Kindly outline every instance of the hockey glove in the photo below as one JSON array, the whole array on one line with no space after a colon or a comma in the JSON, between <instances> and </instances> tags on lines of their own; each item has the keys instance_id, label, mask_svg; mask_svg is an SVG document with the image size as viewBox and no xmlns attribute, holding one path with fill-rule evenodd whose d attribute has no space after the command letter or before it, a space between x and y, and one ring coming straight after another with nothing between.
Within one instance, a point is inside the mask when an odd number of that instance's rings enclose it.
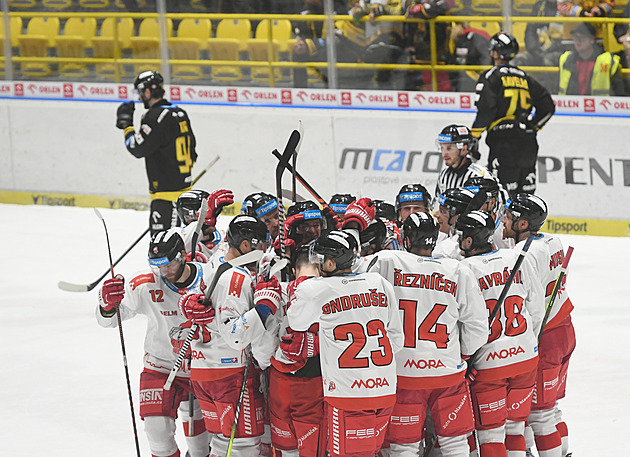
<instances>
[{"instance_id":1,"label":"hockey glove","mask_svg":"<svg viewBox=\"0 0 630 457\"><path fill-rule=\"evenodd\" d=\"M296 224L302 221L304 221L304 215L303 213L299 213L291 216L286 219L285 222L284 226L285 230L285 234L289 235L290 234L292 229L294 229Z\"/></svg>"},{"instance_id":2,"label":"hockey glove","mask_svg":"<svg viewBox=\"0 0 630 457\"><path fill-rule=\"evenodd\" d=\"M133 125L133 116L135 105L133 101L123 103L118 107L117 112L117 116L116 127L123 130L129 126Z\"/></svg>"},{"instance_id":3,"label":"hockey glove","mask_svg":"<svg viewBox=\"0 0 630 457\"><path fill-rule=\"evenodd\" d=\"M319 354L319 339L318 334L307 332L293 332L295 333L290 333L283 337L280 344L280 348L284 356L289 360L293 362L305 362L308 358L313 357Z\"/></svg>"},{"instance_id":4,"label":"hockey glove","mask_svg":"<svg viewBox=\"0 0 630 457\"><path fill-rule=\"evenodd\" d=\"M99 292L99 302L101 309L101 314L105 317L110 317L114 315L116 311L116 308L120 303L124 297L125 292L124 285L124 279L121 275L117 275L115 278L109 279L104 282L102 287Z\"/></svg>"},{"instance_id":5,"label":"hockey glove","mask_svg":"<svg viewBox=\"0 0 630 457\"><path fill-rule=\"evenodd\" d=\"M322 212L327 222L327 229L332 229L341 230L342 226L342 222L338 215L334 212L330 206L324 203Z\"/></svg>"},{"instance_id":6,"label":"hockey glove","mask_svg":"<svg viewBox=\"0 0 630 457\"><path fill-rule=\"evenodd\" d=\"M360 231L365 230L370 223L374 220L375 214L375 206L371 199L364 197L349 204L346 210L344 217L343 228L350 228L351 223L358 223Z\"/></svg>"},{"instance_id":7,"label":"hockey glove","mask_svg":"<svg viewBox=\"0 0 630 457\"><path fill-rule=\"evenodd\" d=\"M209 260L207 256L198 250L199 248L195 251L195 258L193 261L191 254L193 253L187 253L186 260L188 262L194 261L196 262L203 263L207 263Z\"/></svg>"},{"instance_id":8,"label":"hockey glove","mask_svg":"<svg viewBox=\"0 0 630 457\"><path fill-rule=\"evenodd\" d=\"M259 314L264 323L269 314L275 314L280 305L281 295L281 287L278 279L273 275L268 281L257 283L254 293L254 303Z\"/></svg>"},{"instance_id":9,"label":"hockey glove","mask_svg":"<svg viewBox=\"0 0 630 457\"><path fill-rule=\"evenodd\" d=\"M293 249L295 249L296 244L294 240L290 238L285 238L285 250L286 254L290 259ZM280 237L277 237L274 242L273 246L274 250L278 256L281 256L281 248Z\"/></svg>"},{"instance_id":10,"label":"hockey glove","mask_svg":"<svg viewBox=\"0 0 630 457\"><path fill-rule=\"evenodd\" d=\"M215 315L215 311L209 302L208 307L203 304L206 295L193 292L188 292L180 297L178 304L180 310L186 319L201 325L210 324L214 319Z\"/></svg>"},{"instance_id":11,"label":"hockey glove","mask_svg":"<svg viewBox=\"0 0 630 457\"><path fill-rule=\"evenodd\" d=\"M207 198L208 206L207 215L205 221L205 225L213 227L216 226L216 219L224 207L233 203L234 203L234 197L232 191L223 189L211 193Z\"/></svg>"}]
</instances>

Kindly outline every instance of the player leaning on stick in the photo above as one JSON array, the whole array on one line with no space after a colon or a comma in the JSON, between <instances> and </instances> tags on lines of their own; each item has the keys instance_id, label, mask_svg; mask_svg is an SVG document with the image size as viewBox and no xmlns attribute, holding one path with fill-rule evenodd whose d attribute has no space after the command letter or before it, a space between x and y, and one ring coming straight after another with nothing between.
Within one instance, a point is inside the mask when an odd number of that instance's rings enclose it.
<instances>
[{"instance_id":1,"label":"player leaning on stick","mask_svg":"<svg viewBox=\"0 0 630 457\"><path fill-rule=\"evenodd\" d=\"M196 142L187 113L182 109L164 99L163 77L156 71L146 71L139 74L134 82L134 86L147 110L142 117L140 128L136 131L133 124L134 101L123 103L118 107L116 127L123 130L126 148L135 158L144 158L151 200L150 213L150 225L151 235L159 231L178 225L175 203L179 195L190 188L192 180L191 173L192 168L197 159Z\"/></svg>"},{"instance_id":2,"label":"player leaning on stick","mask_svg":"<svg viewBox=\"0 0 630 457\"><path fill-rule=\"evenodd\" d=\"M176 358L169 335L171 329L177 328L187 320L179 312L178 301L183 294L189 291L201 291L204 286L202 278L203 264L185 262L186 254L183 241L176 228L166 231L158 232L151 240L148 257L151 268L137 273L127 283L121 275L105 281L99 293L99 304L96 311L97 322L103 327L117 327L116 304L120 306L121 319L125 320L140 314L147 316L148 322L144 345L144 368L140 378L140 415L143 420L152 455L156 457L179 457L180 452L175 441L175 421L179 405L181 416L188 416L188 394L190 390L190 372L186 362L182 367L169 391L162 389ZM204 457L208 455L208 434L205 429L199 405L195 400L194 421L194 436L188 437L188 423L183 423L190 457Z\"/></svg>"},{"instance_id":3,"label":"player leaning on stick","mask_svg":"<svg viewBox=\"0 0 630 457\"><path fill-rule=\"evenodd\" d=\"M440 227L431 215L424 213L413 213L403 223L403 243L406 251L382 251L374 256L368 256L363 264L371 264L371 258L378 258L370 271L378 272L393 285L404 330L404 346L396 355L398 383L396 401L387 433L390 456L406 456L421 455L427 411L431 413L441 452L444 457L468 457L470 452L467 437L475 428L468 385L465 379L466 360L486 342L488 331L484 300L471 270L456 260L431 258Z\"/></svg>"},{"instance_id":4,"label":"player leaning on stick","mask_svg":"<svg viewBox=\"0 0 630 457\"><path fill-rule=\"evenodd\" d=\"M475 369L469 371L474 379L470 385L481 457L496 457L508 455L524 455L526 450L524 434L525 424L530 411L538 361L537 338L543 315L543 292L535 272L526 257L516 274L506 297L490 325L489 339L468 363ZM517 260L519 253L512 249L493 250L492 237L494 230L494 220L488 212L472 211L459 217L454 227L460 234L459 244L465 258L461 262L472 270L485 300L490 316Z\"/></svg>"},{"instance_id":5,"label":"player leaning on stick","mask_svg":"<svg viewBox=\"0 0 630 457\"><path fill-rule=\"evenodd\" d=\"M254 288L255 280L248 268L230 267L219 278L207 307L204 302L205 294L191 293L180 298L180 308L186 317L209 333L209 339L193 341L191 377L195 393L200 403L207 430L214 434L211 445L212 456L224 457L227 453L245 370L251 360L250 353L259 360L270 356L267 345L272 344L274 349L277 342L270 341L265 326L270 324L279 305L281 292L278 281L274 276L267 282L259 282ZM261 438L264 431L263 416L263 399L260 389L260 370L252 366L248 372L245 391L241 404L231 455L235 457L259 457ZM227 239L229 248L224 261L230 261L256 250L264 250L267 231L264 223L250 216L240 215L232 220L228 228ZM213 271L203 279L209 285L224 259L216 256L209 262Z\"/></svg>"},{"instance_id":6,"label":"player leaning on stick","mask_svg":"<svg viewBox=\"0 0 630 457\"><path fill-rule=\"evenodd\" d=\"M563 285L559 289L539 342L539 361L535 393L528 422L532 428L535 436L536 446L541 457L565 457L568 452L568 432L566 424L562 420L562 414L556 402L564 397L569 360L576 344L575 333L570 315L573 306ZM547 205L540 197L530 194L517 194L510 203L504 218L507 236L513 237L517 244L515 250L520 249L531 232L536 234L528 253L545 294L545 306L549 303L551 293L558 277L565 253L561 240L555 235L539 232L547 218ZM534 443L528 443L529 448Z\"/></svg>"}]
</instances>

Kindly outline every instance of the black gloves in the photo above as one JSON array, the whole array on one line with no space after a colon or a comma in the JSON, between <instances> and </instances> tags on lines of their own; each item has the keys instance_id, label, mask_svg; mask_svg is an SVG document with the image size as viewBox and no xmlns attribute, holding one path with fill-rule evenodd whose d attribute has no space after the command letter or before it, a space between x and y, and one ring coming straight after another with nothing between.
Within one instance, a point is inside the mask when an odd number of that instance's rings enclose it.
<instances>
[{"instance_id":1,"label":"black gloves","mask_svg":"<svg viewBox=\"0 0 630 457\"><path fill-rule=\"evenodd\" d=\"M123 130L127 127L133 125L133 116L135 105L133 101L129 101L120 105L117 110L117 114L116 127Z\"/></svg>"}]
</instances>

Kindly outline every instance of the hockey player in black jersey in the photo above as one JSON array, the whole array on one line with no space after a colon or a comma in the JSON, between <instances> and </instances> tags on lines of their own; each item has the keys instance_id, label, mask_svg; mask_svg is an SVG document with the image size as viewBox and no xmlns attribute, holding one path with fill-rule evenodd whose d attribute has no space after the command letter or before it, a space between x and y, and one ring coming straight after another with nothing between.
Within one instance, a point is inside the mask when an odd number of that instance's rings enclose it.
<instances>
[{"instance_id":1,"label":"hockey player in black jersey","mask_svg":"<svg viewBox=\"0 0 630 457\"><path fill-rule=\"evenodd\" d=\"M146 71L139 74L133 85L147 110L142 117L140 128L136 131L133 124L134 101L123 103L118 107L116 127L124 131L125 145L130 153L137 158L144 158L149 185L149 191L151 200L150 215L150 225L151 235L178 225L178 215L176 209L176 203L180 194L191 189L191 170L197 158L195 139L187 113L182 109L164 99L163 77L156 71Z\"/></svg>"},{"instance_id":2,"label":"hockey player in black jersey","mask_svg":"<svg viewBox=\"0 0 630 457\"><path fill-rule=\"evenodd\" d=\"M537 133L549 120L555 111L554 103L548 91L539 83L523 71L509 63L519 50L518 41L508 33L501 32L494 35L489 43L490 54L494 61L494 67L481 75L476 86L477 102L477 115L471 130L474 138L480 138L482 133L487 130L486 141L489 148L488 168L512 195L521 192L534 193L536 186L536 163L538 151Z\"/></svg>"}]
</instances>

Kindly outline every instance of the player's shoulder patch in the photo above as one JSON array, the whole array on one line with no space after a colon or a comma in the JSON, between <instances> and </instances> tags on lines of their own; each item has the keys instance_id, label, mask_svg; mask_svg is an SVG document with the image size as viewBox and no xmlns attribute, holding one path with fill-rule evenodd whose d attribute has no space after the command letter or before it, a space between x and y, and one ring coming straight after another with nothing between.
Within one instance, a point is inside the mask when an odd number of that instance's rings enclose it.
<instances>
[{"instance_id":1,"label":"player's shoulder patch","mask_svg":"<svg viewBox=\"0 0 630 457\"><path fill-rule=\"evenodd\" d=\"M480 165L474 163L470 163L469 169L475 177L476 176L486 176L489 172L486 168Z\"/></svg>"},{"instance_id":2,"label":"player's shoulder patch","mask_svg":"<svg viewBox=\"0 0 630 457\"><path fill-rule=\"evenodd\" d=\"M246 278L247 277L245 273L239 270L241 269L234 268L231 272L230 282L228 291L228 295L233 297L240 298L242 292L242 288Z\"/></svg>"},{"instance_id":3,"label":"player's shoulder patch","mask_svg":"<svg viewBox=\"0 0 630 457\"><path fill-rule=\"evenodd\" d=\"M132 290L134 290L138 287L143 284L151 283L155 283L156 282L155 277L153 273L147 273L145 274L140 274L136 276L129 281L130 287L131 285Z\"/></svg>"}]
</instances>

